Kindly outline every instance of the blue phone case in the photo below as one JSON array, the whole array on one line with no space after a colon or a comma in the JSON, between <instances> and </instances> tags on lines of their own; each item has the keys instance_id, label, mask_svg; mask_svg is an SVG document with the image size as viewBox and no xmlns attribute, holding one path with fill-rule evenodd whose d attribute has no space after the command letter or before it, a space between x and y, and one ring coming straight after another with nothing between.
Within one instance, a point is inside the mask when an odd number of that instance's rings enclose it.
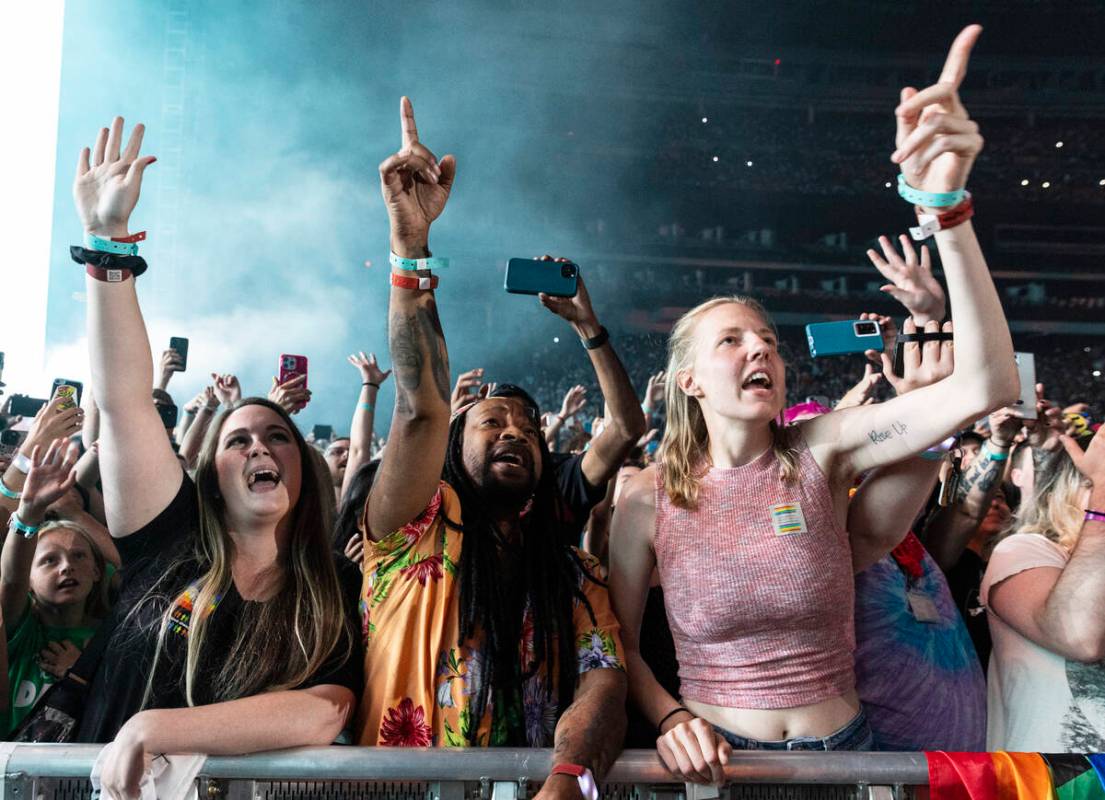
<instances>
[{"instance_id":1,"label":"blue phone case","mask_svg":"<svg viewBox=\"0 0 1105 800\"><path fill-rule=\"evenodd\" d=\"M508 293L536 295L540 293L561 297L573 297L577 293L579 268L573 262L563 263L530 259L511 258L507 266L504 287Z\"/></svg>"},{"instance_id":2,"label":"blue phone case","mask_svg":"<svg viewBox=\"0 0 1105 800\"><path fill-rule=\"evenodd\" d=\"M836 322L815 323L805 326L810 352L812 357L860 353L870 349L883 350L880 325L875 320L844 320Z\"/></svg>"}]
</instances>

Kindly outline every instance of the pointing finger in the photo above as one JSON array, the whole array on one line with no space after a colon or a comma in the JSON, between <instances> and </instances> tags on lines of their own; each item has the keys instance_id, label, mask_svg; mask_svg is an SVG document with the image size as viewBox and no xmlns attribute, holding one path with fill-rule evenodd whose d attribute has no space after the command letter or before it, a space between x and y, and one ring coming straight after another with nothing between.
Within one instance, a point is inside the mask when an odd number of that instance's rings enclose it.
<instances>
[{"instance_id":1,"label":"pointing finger","mask_svg":"<svg viewBox=\"0 0 1105 800\"><path fill-rule=\"evenodd\" d=\"M939 79L942 83L951 83L956 87L960 86L966 73L968 63L971 52L982 31L982 27L976 24L968 26L961 31L952 44Z\"/></svg>"},{"instance_id":2,"label":"pointing finger","mask_svg":"<svg viewBox=\"0 0 1105 800\"><path fill-rule=\"evenodd\" d=\"M408 97L402 96L401 101L402 147L406 148L418 142L418 134L412 104Z\"/></svg>"}]
</instances>

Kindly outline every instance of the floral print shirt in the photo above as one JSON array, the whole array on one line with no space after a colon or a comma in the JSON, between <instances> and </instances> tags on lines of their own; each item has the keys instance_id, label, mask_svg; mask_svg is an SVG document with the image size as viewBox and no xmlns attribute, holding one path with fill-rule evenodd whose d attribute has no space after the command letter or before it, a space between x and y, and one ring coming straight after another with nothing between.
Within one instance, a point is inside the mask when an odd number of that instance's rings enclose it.
<instances>
[{"instance_id":1,"label":"floral print shirt","mask_svg":"<svg viewBox=\"0 0 1105 800\"><path fill-rule=\"evenodd\" d=\"M460 503L455 491L444 481L426 509L416 520L377 542L366 539L363 588L360 604L365 651L365 683L357 720L359 745L421 746L467 746L474 726L478 745L503 744L502 726L494 723L494 703L490 699L482 719L473 721L471 707L480 686L481 640L473 639L458 647L460 588L458 578L462 533L445 524L445 518L461 522ZM595 617L576 599L574 622L580 675L594 669L623 669L624 661L618 623L611 609L606 587L580 575L580 584ZM533 747L550 747L559 713L554 668L538 670L523 686L523 711L528 744ZM523 619L520 659L533 652L533 624L528 610ZM586 569L597 579L605 582L605 573L594 556L577 551ZM547 675L553 675L552 694L546 690Z\"/></svg>"}]
</instances>

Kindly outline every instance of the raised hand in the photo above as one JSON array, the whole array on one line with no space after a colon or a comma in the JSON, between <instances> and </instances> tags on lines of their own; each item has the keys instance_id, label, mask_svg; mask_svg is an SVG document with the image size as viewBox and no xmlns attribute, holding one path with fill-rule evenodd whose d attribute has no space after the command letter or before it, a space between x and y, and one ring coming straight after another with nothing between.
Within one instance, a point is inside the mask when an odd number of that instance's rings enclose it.
<instances>
[{"instance_id":1,"label":"raised hand","mask_svg":"<svg viewBox=\"0 0 1105 800\"><path fill-rule=\"evenodd\" d=\"M892 283L880 287L880 291L886 292L905 307L918 325L924 325L930 321L943 322L946 305L946 296L938 281L932 276L930 251L927 246L921 245L919 258L908 236L902 235L899 239L903 255L898 254L888 236L879 236L879 243L885 259L872 249L866 251L868 258L884 277Z\"/></svg>"},{"instance_id":2,"label":"raised hand","mask_svg":"<svg viewBox=\"0 0 1105 800\"><path fill-rule=\"evenodd\" d=\"M1093 437L1087 449L1083 451L1074 438L1063 433L1060 438L1063 446L1067 451L1079 472L1093 483L1096 488L1105 484L1105 437L1099 431Z\"/></svg>"},{"instance_id":3,"label":"raised hand","mask_svg":"<svg viewBox=\"0 0 1105 800\"><path fill-rule=\"evenodd\" d=\"M268 395L268 399L284 408L287 413L296 414L305 407L310 400L311 396L310 390L305 388L306 375L299 375L288 380L283 383L278 383L277 378L272 378L273 383Z\"/></svg>"},{"instance_id":4,"label":"raised hand","mask_svg":"<svg viewBox=\"0 0 1105 800\"><path fill-rule=\"evenodd\" d=\"M581 385L577 385L570 388L564 396L559 414L562 421L574 416L580 412L586 406L586 389Z\"/></svg>"},{"instance_id":5,"label":"raised hand","mask_svg":"<svg viewBox=\"0 0 1105 800\"><path fill-rule=\"evenodd\" d=\"M160 366L162 374L183 371L183 359L177 351L171 348L166 350L161 354L160 361Z\"/></svg>"},{"instance_id":6,"label":"raised hand","mask_svg":"<svg viewBox=\"0 0 1105 800\"><path fill-rule=\"evenodd\" d=\"M538 295L541 304L554 313L572 324L581 324L586 323L597 324L597 320L581 273L577 279L577 293L572 297L559 297L542 293ZM547 261L553 261L557 263L570 263L569 259L545 255L536 260Z\"/></svg>"},{"instance_id":7,"label":"raised hand","mask_svg":"<svg viewBox=\"0 0 1105 800\"><path fill-rule=\"evenodd\" d=\"M484 370L480 368L475 368L459 375L451 395L451 413L455 413L461 408L477 398L477 393L480 387Z\"/></svg>"},{"instance_id":8,"label":"raised hand","mask_svg":"<svg viewBox=\"0 0 1105 800\"><path fill-rule=\"evenodd\" d=\"M75 204L85 231L106 238L127 235L129 218L139 198L144 169L157 159L153 156L139 156L145 127L138 123L133 129L125 150L120 153L124 120L117 116L113 121L110 129L102 128L93 148L83 148L80 154L72 190Z\"/></svg>"},{"instance_id":9,"label":"raised hand","mask_svg":"<svg viewBox=\"0 0 1105 800\"><path fill-rule=\"evenodd\" d=\"M866 362L864 374L861 378L837 403L835 407L838 410L863 405L867 405L874 402L874 395L883 378L882 373L875 371L872 363Z\"/></svg>"},{"instance_id":10,"label":"raised hand","mask_svg":"<svg viewBox=\"0 0 1105 800\"><path fill-rule=\"evenodd\" d=\"M430 225L443 211L452 188L456 167L455 157L445 155L439 162L431 151L420 142L411 103L407 97L401 97L401 115L402 137L400 150L383 161L379 166L381 189L390 220L393 252L403 257L422 257L425 252L400 252L395 248L417 250L426 246Z\"/></svg>"},{"instance_id":11,"label":"raised hand","mask_svg":"<svg viewBox=\"0 0 1105 800\"><path fill-rule=\"evenodd\" d=\"M1049 452L1057 451L1061 445L1061 435L1066 431L1062 413L1054 404L1044 398L1045 389L1041 382L1035 385L1037 420L1027 419L1023 421L1028 434L1026 440L1029 446L1038 449Z\"/></svg>"},{"instance_id":12,"label":"raised hand","mask_svg":"<svg viewBox=\"0 0 1105 800\"><path fill-rule=\"evenodd\" d=\"M893 162L899 164L910 186L921 191L939 193L954 191L964 187L972 165L983 145L977 124L971 121L959 98L958 91L966 73L971 51L983 29L978 25L971 25L962 30L952 44L938 82L919 92L913 86L901 90L901 101L895 112L897 124L895 150L891 156Z\"/></svg>"},{"instance_id":13,"label":"raised hand","mask_svg":"<svg viewBox=\"0 0 1105 800\"><path fill-rule=\"evenodd\" d=\"M649 377L647 381L644 404L654 409L663 403L665 394L665 384L666 372L662 370L657 373Z\"/></svg>"},{"instance_id":14,"label":"raised hand","mask_svg":"<svg viewBox=\"0 0 1105 800\"><path fill-rule=\"evenodd\" d=\"M58 409L67 399L62 397L56 397L39 410L25 440L20 447L20 453L29 456L36 446L44 450L56 439L80 433L84 418L84 410L78 407L60 410Z\"/></svg>"},{"instance_id":15,"label":"raised hand","mask_svg":"<svg viewBox=\"0 0 1105 800\"><path fill-rule=\"evenodd\" d=\"M35 524L42 519L48 507L72 488L76 481L76 473L74 469L79 453L77 446L64 438L57 438L45 450L36 444L30 456L31 466L23 486L19 515L21 519L29 524Z\"/></svg>"},{"instance_id":16,"label":"raised hand","mask_svg":"<svg viewBox=\"0 0 1105 800\"><path fill-rule=\"evenodd\" d=\"M1012 446L1023 424L1023 420L1012 407L1003 407L992 412L988 417L990 432L990 440L993 445L1003 449L1007 449Z\"/></svg>"},{"instance_id":17,"label":"raised hand","mask_svg":"<svg viewBox=\"0 0 1105 800\"><path fill-rule=\"evenodd\" d=\"M893 371L893 357L884 351L880 356L883 366L883 374L899 396L915 389L935 383L949 376L954 368L954 352L951 340L944 341L932 340L923 343L909 342L904 345L903 356L903 376L899 378ZM924 327L925 333L952 332L954 327L950 321L940 325L936 320L930 320ZM907 318L903 325L903 332L908 335L916 333L918 329L911 318Z\"/></svg>"},{"instance_id":18,"label":"raised hand","mask_svg":"<svg viewBox=\"0 0 1105 800\"><path fill-rule=\"evenodd\" d=\"M378 387L391 375L391 370L384 371L379 368L375 354L371 353L367 355L361 350L359 353L348 356L348 362L359 370L362 381L374 384Z\"/></svg>"},{"instance_id":19,"label":"raised hand","mask_svg":"<svg viewBox=\"0 0 1105 800\"><path fill-rule=\"evenodd\" d=\"M238 378L232 374L226 374L210 373L214 383L212 389L219 402L229 405L240 400L242 395L241 388Z\"/></svg>"}]
</instances>

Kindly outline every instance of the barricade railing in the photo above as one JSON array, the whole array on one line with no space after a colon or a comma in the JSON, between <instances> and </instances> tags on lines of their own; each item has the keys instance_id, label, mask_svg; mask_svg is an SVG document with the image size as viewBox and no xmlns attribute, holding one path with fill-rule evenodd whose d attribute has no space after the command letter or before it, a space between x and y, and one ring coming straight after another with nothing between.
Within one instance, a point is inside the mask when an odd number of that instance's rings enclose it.
<instances>
[{"instance_id":1,"label":"barricade railing","mask_svg":"<svg viewBox=\"0 0 1105 800\"><path fill-rule=\"evenodd\" d=\"M484 749L320 747L229 757L207 756L197 779L199 800L527 800L535 795L550 769L551 749ZM652 750L626 750L608 772L601 795L612 800L706 800L713 797L735 800L782 798L793 800L907 800L928 781L927 762L922 753L795 752L734 752L725 770L728 785L723 789L676 782ZM92 796L89 774L101 747L94 745L54 745L20 744L3 746L3 783L0 800L81 800Z\"/></svg>"}]
</instances>

